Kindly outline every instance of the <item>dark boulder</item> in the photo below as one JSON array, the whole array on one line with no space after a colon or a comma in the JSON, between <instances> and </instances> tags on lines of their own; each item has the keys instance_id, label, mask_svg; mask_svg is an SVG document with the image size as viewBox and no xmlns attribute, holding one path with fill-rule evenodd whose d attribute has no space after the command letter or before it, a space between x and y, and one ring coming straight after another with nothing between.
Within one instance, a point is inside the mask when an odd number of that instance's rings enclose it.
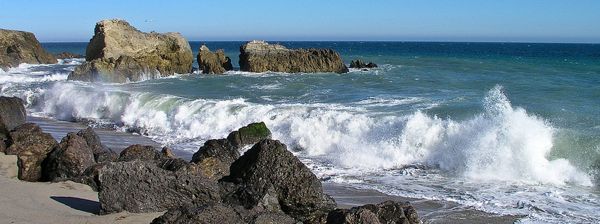
<instances>
[{"instance_id":1,"label":"dark boulder","mask_svg":"<svg viewBox=\"0 0 600 224\"><path fill-rule=\"evenodd\" d=\"M229 175L229 167L234 161L240 157L240 149L245 146L254 144L262 140L271 138L271 133L263 121L258 123L252 123L233 132L228 135L227 139L209 140L194 154L191 162L197 164L196 168L206 176L215 179L220 179L221 177Z\"/></svg>"},{"instance_id":2,"label":"dark boulder","mask_svg":"<svg viewBox=\"0 0 600 224\"><path fill-rule=\"evenodd\" d=\"M327 224L348 224L371 223L377 224L381 223L416 224L420 223L416 210L408 203L400 203L392 201L386 201L376 205L370 204L349 209L337 209L329 213L327 217Z\"/></svg>"},{"instance_id":3,"label":"dark boulder","mask_svg":"<svg viewBox=\"0 0 600 224\"><path fill-rule=\"evenodd\" d=\"M374 68L378 67L377 64L371 62L367 63L366 63L360 60L352 60L350 64L350 68L355 68L359 69L366 68Z\"/></svg>"},{"instance_id":4,"label":"dark boulder","mask_svg":"<svg viewBox=\"0 0 600 224\"><path fill-rule=\"evenodd\" d=\"M6 69L11 67L15 67L22 63L35 64L52 64L57 63L56 58L51 54L45 51L33 33L20 31L0 29L0 69Z\"/></svg>"},{"instance_id":5,"label":"dark boulder","mask_svg":"<svg viewBox=\"0 0 600 224\"><path fill-rule=\"evenodd\" d=\"M301 161L288 151L285 145L275 140L263 140L255 145L231 165L229 176L223 178L220 182L225 191L224 198L227 202L240 204L249 209L261 207L266 211L281 211L294 218L301 221L306 221L325 214L334 209L336 204L332 198L323 193L321 182Z\"/></svg>"},{"instance_id":6,"label":"dark boulder","mask_svg":"<svg viewBox=\"0 0 600 224\"><path fill-rule=\"evenodd\" d=\"M293 224L298 222L286 214L269 212L260 212L253 210L248 210L238 205L225 204L219 203L210 203L210 204L195 206L182 206L175 209L171 209L161 216L153 220L152 224L173 224L212 223L240 223L263 224Z\"/></svg>"},{"instance_id":7,"label":"dark boulder","mask_svg":"<svg viewBox=\"0 0 600 224\"><path fill-rule=\"evenodd\" d=\"M185 206L169 210L163 215L153 220L151 224L182 224L211 223L245 223L242 216L232 207L223 204L215 203L216 204L211 204L199 206Z\"/></svg>"},{"instance_id":8,"label":"dark boulder","mask_svg":"<svg viewBox=\"0 0 600 224\"><path fill-rule=\"evenodd\" d=\"M60 52L62 53L55 54L55 57L59 59L63 59L80 58L84 58L84 56L83 55L69 52Z\"/></svg>"},{"instance_id":9,"label":"dark boulder","mask_svg":"<svg viewBox=\"0 0 600 224\"><path fill-rule=\"evenodd\" d=\"M0 96L0 139L7 139L9 132L18 126L24 124L26 120L26 112L23 101L19 98L15 97L8 97Z\"/></svg>"},{"instance_id":10,"label":"dark boulder","mask_svg":"<svg viewBox=\"0 0 600 224\"><path fill-rule=\"evenodd\" d=\"M211 52L209 48L205 45L202 45L199 50L199 52L197 56L197 60L199 65L200 70L205 74L222 74L226 71L233 70L233 66L229 57L225 56L224 52L221 48L215 52Z\"/></svg>"},{"instance_id":11,"label":"dark boulder","mask_svg":"<svg viewBox=\"0 0 600 224\"><path fill-rule=\"evenodd\" d=\"M93 153L95 162L99 163L104 162L109 162L114 161L119 157L116 153L104 145L102 143L99 136L95 132L92 128L88 127L88 128L80 130L77 134L85 139L86 143Z\"/></svg>"},{"instance_id":12,"label":"dark boulder","mask_svg":"<svg viewBox=\"0 0 600 224\"><path fill-rule=\"evenodd\" d=\"M268 72L266 71L276 72L299 73L303 72L307 73L328 72L343 73L348 72L348 69L337 52L331 49L290 49L278 44L268 44L267 42L254 40L245 44L240 47L240 58L239 63L242 71L257 72Z\"/></svg>"},{"instance_id":13,"label":"dark boulder","mask_svg":"<svg viewBox=\"0 0 600 224\"><path fill-rule=\"evenodd\" d=\"M68 133L61 141L58 148L50 153L44 162L43 168L44 180L53 181L65 180L81 176L87 168L95 164L94 155L92 150L87 144L86 139L74 133Z\"/></svg>"},{"instance_id":14,"label":"dark boulder","mask_svg":"<svg viewBox=\"0 0 600 224\"><path fill-rule=\"evenodd\" d=\"M247 145L252 145L262 140L269 139L271 138L271 131L269 130L264 122L259 122L257 123L253 123L239 129L231 133L227 137L227 139L233 147L239 148L243 147Z\"/></svg>"},{"instance_id":15,"label":"dark boulder","mask_svg":"<svg viewBox=\"0 0 600 224\"><path fill-rule=\"evenodd\" d=\"M17 127L12 131L10 132L9 137L10 146L6 150L6 155L17 155L18 174L18 178L22 180L35 182L41 180L42 176L42 163L47 157L47 155L58 147L58 143L50 134L42 132L41 128L37 125L32 123L27 123Z\"/></svg>"},{"instance_id":16,"label":"dark boulder","mask_svg":"<svg viewBox=\"0 0 600 224\"><path fill-rule=\"evenodd\" d=\"M122 161L143 160L159 160L165 157L162 153L157 150L152 146L147 146L136 144L137 145L132 145L123 150L120 154L118 161Z\"/></svg>"},{"instance_id":17,"label":"dark boulder","mask_svg":"<svg viewBox=\"0 0 600 224\"><path fill-rule=\"evenodd\" d=\"M101 206L101 213L105 214L125 211L137 213L146 212L156 212L193 204L201 205L220 201L220 194L218 185L214 182L200 175L195 175L185 172L175 172L166 170L158 167L156 163L149 161L134 160L127 162L114 162L106 164L98 172L97 183L99 191L99 199Z\"/></svg>"},{"instance_id":18,"label":"dark boulder","mask_svg":"<svg viewBox=\"0 0 600 224\"><path fill-rule=\"evenodd\" d=\"M193 155L191 162L198 164L198 169L206 176L215 179L219 179L224 176L229 175L229 167L236 159L240 157L240 154L237 148L232 146L227 139L221 139L217 140L210 140L206 141L202 147Z\"/></svg>"}]
</instances>

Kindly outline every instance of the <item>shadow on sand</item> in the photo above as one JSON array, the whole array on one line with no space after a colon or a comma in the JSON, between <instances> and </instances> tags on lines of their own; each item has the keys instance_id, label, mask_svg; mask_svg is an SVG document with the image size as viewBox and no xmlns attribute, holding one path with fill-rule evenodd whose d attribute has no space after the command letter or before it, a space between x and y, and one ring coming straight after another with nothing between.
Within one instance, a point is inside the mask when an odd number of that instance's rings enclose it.
<instances>
[{"instance_id":1,"label":"shadow on sand","mask_svg":"<svg viewBox=\"0 0 600 224\"><path fill-rule=\"evenodd\" d=\"M100 210L100 203L96 201L85 199L73 197L53 196L49 197L58 202L77 210L85 212L94 214L98 214Z\"/></svg>"}]
</instances>

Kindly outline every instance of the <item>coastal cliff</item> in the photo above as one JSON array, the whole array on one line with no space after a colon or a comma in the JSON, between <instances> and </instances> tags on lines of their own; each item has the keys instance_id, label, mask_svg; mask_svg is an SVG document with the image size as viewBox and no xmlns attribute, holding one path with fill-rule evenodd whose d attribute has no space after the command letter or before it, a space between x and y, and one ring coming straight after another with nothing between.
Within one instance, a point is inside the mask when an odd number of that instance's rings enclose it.
<instances>
[{"instance_id":1,"label":"coastal cliff","mask_svg":"<svg viewBox=\"0 0 600 224\"><path fill-rule=\"evenodd\" d=\"M328 72L343 73L348 72L348 68L346 67L338 53L331 49L290 49L278 44L270 44L264 41L253 40L245 44L240 47L240 58L239 63L242 71L255 72L265 72L269 71L274 72L300 73L302 72L307 73Z\"/></svg>"},{"instance_id":2,"label":"coastal cliff","mask_svg":"<svg viewBox=\"0 0 600 224\"><path fill-rule=\"evenodd\" d=\"M20 31L0 29L0 69L6 69L11 67L15 67L22 63L35 64L52 64L57 63L57 59L51 54L45 51L33 33Z\"/></svg>"},{"instance_id":3,"label":"coastal cliff","mask_svg":"<svg viewBox=\"0 0 600 224\"><path fill-rule=\"evenodd\" d=\"M95 32L86 49L86 62L75 69L69 76L68 80L118 82L137 81L178 74L190 73L192 69L193 56L189 43L178 33L167 33L161 34L153 32L145 33L138 30L125 21L113 19L98 22L95 27Z\"/></svg>"}]
</instances>

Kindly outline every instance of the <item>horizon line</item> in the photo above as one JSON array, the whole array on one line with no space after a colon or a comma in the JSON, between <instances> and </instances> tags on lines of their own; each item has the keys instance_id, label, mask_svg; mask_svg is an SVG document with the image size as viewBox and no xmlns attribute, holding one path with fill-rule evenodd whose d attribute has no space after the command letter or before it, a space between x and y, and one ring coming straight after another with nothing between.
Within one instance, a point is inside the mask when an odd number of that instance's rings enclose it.
<instances>
[{"instance_id":1,"label":"horizon line","mask_svg":"<svg viewBox=\"0 0 600 224\"><path fill-rule=\"evenodd\" d=\"M600 42L564 42L542 41L467 41L445 40L272 40L260 39L269 42L396 42L403 43L401 42L412 43L500 43L523 44L587 44L591 45L600 44ZM248 42L252 40L260 40L258 39L246 39L244 40L186 40L189 42ZM40 41L40 43L89 43L89 41Z\"/></svg>"}]
</instances>

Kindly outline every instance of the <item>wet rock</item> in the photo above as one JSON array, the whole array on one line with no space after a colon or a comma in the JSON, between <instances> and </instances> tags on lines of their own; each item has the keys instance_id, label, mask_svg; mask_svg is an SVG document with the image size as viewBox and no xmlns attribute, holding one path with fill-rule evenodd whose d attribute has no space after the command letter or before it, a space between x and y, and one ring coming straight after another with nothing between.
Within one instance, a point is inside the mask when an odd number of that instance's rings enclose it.
<instances>
[{"instance_id":1,"label":"wet rock","mask_svg":"<svg viewBox=\"0 0 600 224\"><path fill-rule=\"evenodd\" d=\"M169 33L161 34L153 32L145 33L138 30L125 21L113 19L100 21L96 24L95 32L86 49L86 63L79 66L69 75L68 80L117 82L138 81L177 74L191 73L193 57L189 43L178 33Z\"/></svg>"},{"instance_id":2,"label":"wet rock","mask_svg":"<svg viewBox=\"0 0 600 224\"><path fill-rule=\"evenodd\" d=\"M55 54L55 57L59 59L63 59L80 58L84 58L84 56L83 55L69 52L60 52L62 53Z\"/></svg>"},{"instance_id":3,"label":"wet rock","mask_svg":"<svg viewBox=\"0 0 600 224\"><path fill-rule=\"evenodd\" d=\"M101 206L101 213L105 214L125 211L137 213L144 212L154 212L163 211L187 205L202 205L220 201L219 186L213 181L209 181L207 178L200 175L194 175L184 172L175 172L166 170L159 167L152 161L133 160L128 162L115 162L109 163L99 170L98 179L99 198Z\"/></svg>"},{"instance_id":4,"label":"wet rock","mask_svg":"<svg viewBox=\"0 0 600 224\"><path fill-rule=\"evenodd\" d=\"M266 72L268 71L275 72L299 73L303 72L307 73L326 72L344 73L348 71L339 54L331 49L290 49L278 44L268 44L267 42L254 40L245 44L240 47L240 58L239 63L242 71L257 72Z\"/></svg>"},{"instance_id":5,"label":"wet rock","mask_svg":"<svg viewBox=\"0 0 600 224\"><path fill-rule=\"evenodd\" d=\"M377 64L371 62L367 63L364 62L360 60L352 60L350 64L350 68L355 68L359 69L368 68L374 68L378 67Z\"/></svg>"},{"instance_id":6,"label":"wet rock","mask_svg":"<svg viewBox=\"0 0 600 224\"><path fill-rule=\"evenodd\" d=\"M270 139L272 134L264 122L260 122L256 123L253 123L239 129L229 134L227 138L231 145L237 148L243 147L247 145L251 145L255 144L260 141L266 139Z\"/></svg>"},{"instance_id":7,"label":"wet rock","mask_svg":"<svg viewBox=\"0 0 600 224\"><path fill-rule=\"evenodd\" d=\"M94 155L92 150L87 144L86 139L74 133L68 133L61 141L58 148L57 148L50 153L44 162L43 167L43 175L45 180L52 181L65 180L81 176L87 168L95 164Z\"/></svg>"},{"instance_id":8,"label":"wet rock","mask_svg":"<svg viewBox=\"0 0 600 224\"><path fill-rule=\"evenodd\" d=\"M10 146L6 150L6 155L17 155L18 174L18 178L22 180L35 182L42 179L42 163L47 157L47 155L58 147L58 143L50 134L42 132L41 128L37 125L32 123L27 123L17 127L12 131L10 132L9 137Z\"/></svg>"},{"instance_id":9,"label":"wet rock","mask_svg":"<svg viewBox=\"0 0 600 224\"><path fill-rule=\"evenodd\" d=\"M416 210L408 203L402 203L390 201L386 201L376 205L370 204L349 209L337 209L329 213L327 220L327 224L347 224L370 223L378 224L379 223L397 223L416 224L420 223Z\"/></svg>"},{"instance_id":10,"label":"wet rock","mask_svg":"<svg viewBox=\"0 0 600 224\"><path fill-rule=\"evenodd\" d=\"M219 179L224 176L229 175L229 168L232 163L241 156L238 149L232 146L227 139L220 139L218 140L210 140L206 141L204 145L193 155L191 162L198 164L198 167L204 175L214 179Z\"/></svg>"},{"instance_id":11,"label":"wet rock","mask_svg":"<svg viewBox=\"0 0 600 224\"><path fill-rule=\"evenodd\" d=\"M20 125L24 124L26 119L26 112L23 101L19 98L15 97L8 97L0 96L0 139L8 139L8 135L10 131Z\"/></svg>"},{"instance_id":12,"label":"wet rock","mask_svg":"<svg viewBox=\"0 0 600 224\"><path fill-rule=\"evenodd\" d=\"M57 63L56 58L51 54L45 51L33 33L20 31L0 29L0 69L7 69L11 67L17 67L20 63L37 64L52 64Z\"/></svg>"},{"instance_id":13,"label":"wet rock","mask_svg":"<svg viewBox=\"0 0 600 224\"><path fill-rule=\"evenodd\" d=\"M225 56L224 52L221 48L215 52L211 52L209 48L205 45L202 45L199 50L199 52L197 56L197 60L200 68L204 74L222 74L226 71L233 70L233 66L229 57Z\"/></svg>"},{"instance_id":14,"label":"wet rock","mask_svg":"<svg viewBox=\"0 0 600 224\"><path fill-rule=\"evenodd\" d=\"M95 162L99 163L106 162L115 161L118 157L117 153L116 153L104 145L102 143L99 136L95 132L92 128L88 127L88 128L80 130L77 134L85 139L86 143L93 153Z\"/></svg>"},{"instance_id":15,"label":"wet rock","mask_svg":"<svg viewBox=\"0 0 600 224\"><path fill-rule=\"evenodd\" d=\"M318 179L302 162L286 149L285 145L275 140L263 140L255 145L231 165L230 175L221 179L221 185L225 191L224 196L225 201L242 205L249 209L262 208L266 211L275 212L281 211L299 221L306 221L325 214L334 209L336 205L332 198L323 193L322 185Z\"/></svg>"}]
</instances>

